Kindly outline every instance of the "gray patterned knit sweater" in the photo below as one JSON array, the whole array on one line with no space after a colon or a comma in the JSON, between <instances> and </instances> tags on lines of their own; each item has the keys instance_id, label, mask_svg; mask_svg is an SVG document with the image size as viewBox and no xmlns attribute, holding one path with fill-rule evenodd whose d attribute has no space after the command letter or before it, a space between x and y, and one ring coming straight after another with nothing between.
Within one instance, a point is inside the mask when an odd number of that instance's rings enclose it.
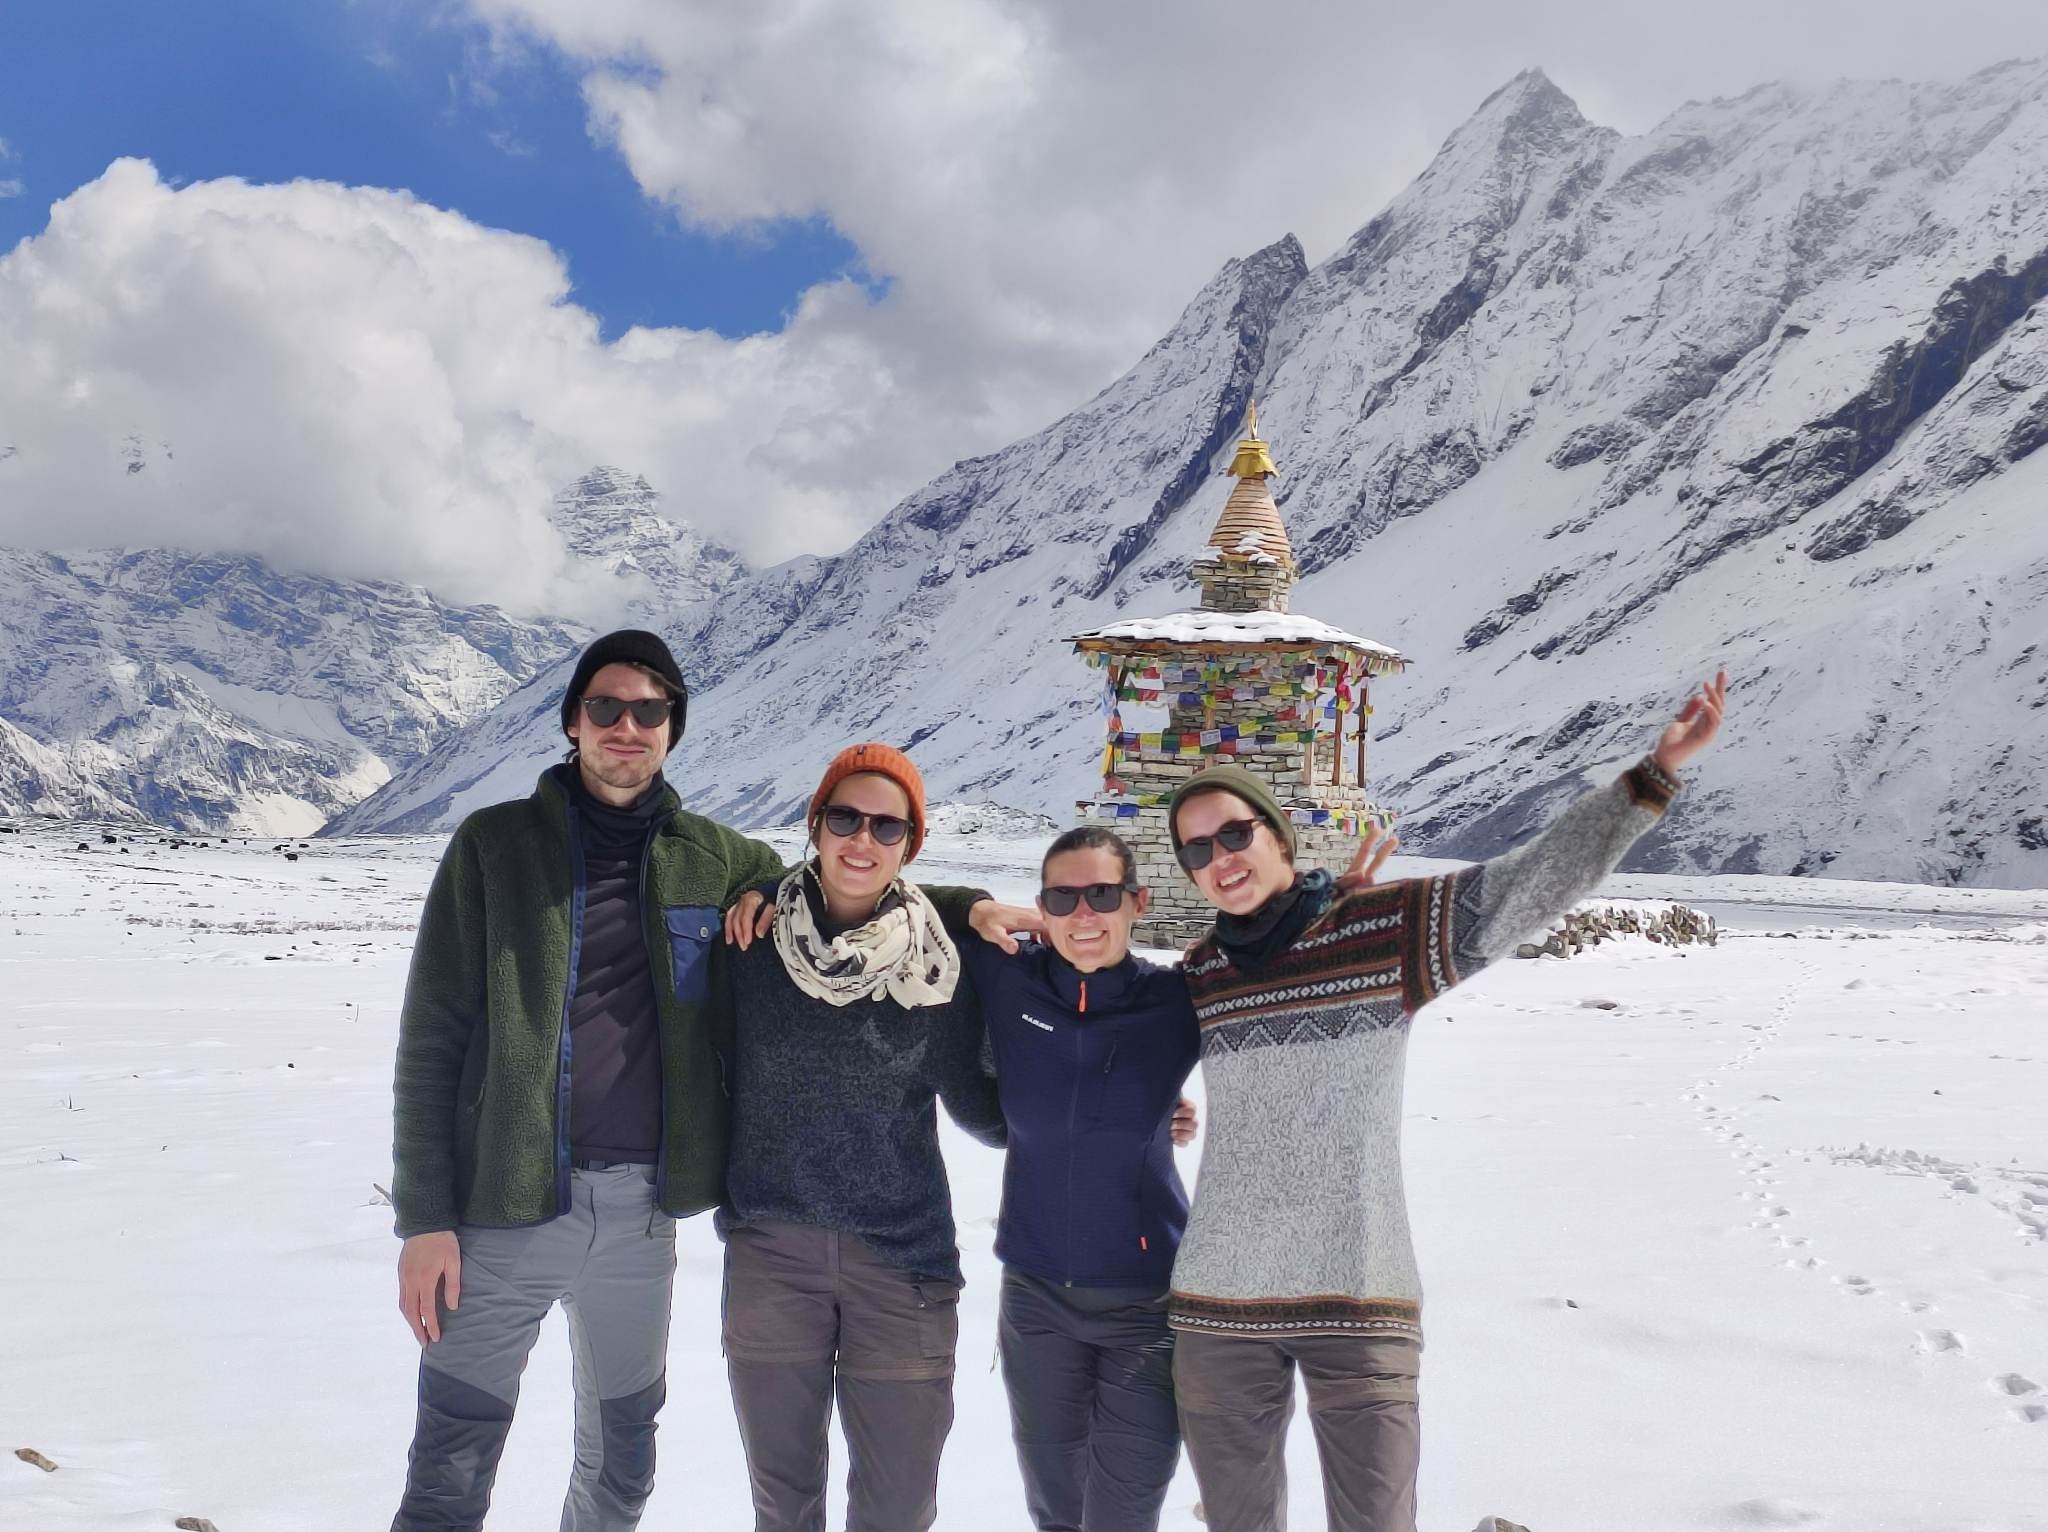
<instances>
[{"instance_id":1,"label":"gray patterned knit sweater","mask_svg":"<svg viewBox=\"0 0 2048 1532\"><path fill-rule=\"evenodd\" d=\"M1176 1329L1239 1336L1420 1332L1421 1289L1410 1238L1400 1162L1403 1074L1412 1013L1587 896L1668 806L1676 785L1645 761L1574 804L1539 836L1500 858L1446 875L1378 885L1337 900L1282 951L1254 969L1240 968L1210 934L1187 951L1184 970L1199 1022L1209 1120L1191 1217L1174 1269L1169 1319Z\"/></svg>"}]
</instances>

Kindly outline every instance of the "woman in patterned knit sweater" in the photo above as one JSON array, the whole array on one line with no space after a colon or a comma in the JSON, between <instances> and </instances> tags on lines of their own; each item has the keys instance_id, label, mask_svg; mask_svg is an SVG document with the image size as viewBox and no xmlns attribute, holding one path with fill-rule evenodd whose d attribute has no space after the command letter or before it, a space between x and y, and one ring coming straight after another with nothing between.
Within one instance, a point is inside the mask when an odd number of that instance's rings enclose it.
<instances>
[{"instance_id":1,"label":"woman in patterned knit sweater","mask_svg":"<svg viewBox=\"0 0 2048 1532\"><path fill-rule=\"evenodd\" d=\"M1281 1532L1286 1527L1284 1449L1297 1370L1307 1386L1332 1532L1413 1532L1422 1295L1411 1245L1398 1153L1407 1030L1414 1012L1586 897L1673 800L1677 771L1713 739L1723 712L1725 674L1694 694L1645 760L1564 811L1541 835L1502 857L1451 873L1336 894L1326 874L1296 872L1291 822L1252 774L1222 766L1195 777L1174 796L1168 819L1178 858L1218 914L1215 930L1187 951L1184 968L1199 1023L1209 1125L1189 1224L1174 1267L1168 1319L1176 1332L1174 1376L1184 1436L1212 1532Z\"/></svg>"}]
</instances>

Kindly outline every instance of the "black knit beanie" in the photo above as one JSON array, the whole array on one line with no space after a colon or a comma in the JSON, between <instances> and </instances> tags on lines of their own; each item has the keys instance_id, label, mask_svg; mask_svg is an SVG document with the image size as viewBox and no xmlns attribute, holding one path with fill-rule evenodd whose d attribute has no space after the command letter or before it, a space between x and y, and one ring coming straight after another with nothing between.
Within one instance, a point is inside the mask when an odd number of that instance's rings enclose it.
<instances>
[{"instance_id":1,"label":"black knit beanie","mask_svg":"<svg viewBox=\"0 0 2048 1532\"><path fill-rule=\"evenodd\" d=\"M1254 774L1239 766L1219 765L1200 772L1179 787L1170 800L1168 812L1170 839L1176 854L1182 843L1177 821L1177 810L1188 798L1204 792L1226 792L1240 799L1270 826L1292 859L1298 853L1294 826L1266 784Z\"/></svg>"},{"instance_id":2,"label":"black knit beanie","mask_svg":"<svg viewBox=\"0 0 2048 1532\"><path fill-rule=\"evenodd\" d=\"M645 630L619 630L595 640L581 655L560 707L562 731L567 735L574 712L593 676L607 664L622 663L643 667L657 676L676 701L669 720L669 743L671 750L683 735L687 708L687 690L679 667L669 647L659 635Z\"/></svg>"}]
</instances>

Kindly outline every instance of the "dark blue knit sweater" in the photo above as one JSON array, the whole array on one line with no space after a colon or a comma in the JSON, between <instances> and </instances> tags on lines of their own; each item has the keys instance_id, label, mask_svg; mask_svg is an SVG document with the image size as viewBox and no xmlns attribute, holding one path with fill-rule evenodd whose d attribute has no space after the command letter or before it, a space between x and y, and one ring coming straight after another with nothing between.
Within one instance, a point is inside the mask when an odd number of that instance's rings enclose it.
<instances>
[{"instance_id":1,"label":"dark blue knit sweater","mask_svg":"<svg viewBox=\"0 0 2048 1532\"><path fill-rule=\"evenodd\" d=\"M1190 1205L1174 1164L1169 1132L1172 1111L1199 1054L1198 1027L1181 974L1133 960L1084 976L1047 947L1030 945L1013 957L970 937L961 948L981 996L1009 1138L996 1252L1005 1263L1042 1279L1077 1286L1166 1288Z\"/></svg>"},{"instance_id":2,"label":"dark blue knit sweater","mask_svg":"<svg viewBox=\"0 0 2048 1532\"><path fill-rule=\"evenodd\" d=\"M961 1282L950 1192L937 1136L936 1098L968 1133L994 1146L1003 1143L1003 1122L993 1083L981 1068L983 1025L973 986L965 975L950 1003L909 1009L887 998L836 1006L804 994L788 976L772 939L760 939L743 953L731 948L724 953L735 1022L732 1132L720 1229L755 1219L783 1219L859 1235L884 1259L916 1275Z\"/></svg>"}]
</instances>

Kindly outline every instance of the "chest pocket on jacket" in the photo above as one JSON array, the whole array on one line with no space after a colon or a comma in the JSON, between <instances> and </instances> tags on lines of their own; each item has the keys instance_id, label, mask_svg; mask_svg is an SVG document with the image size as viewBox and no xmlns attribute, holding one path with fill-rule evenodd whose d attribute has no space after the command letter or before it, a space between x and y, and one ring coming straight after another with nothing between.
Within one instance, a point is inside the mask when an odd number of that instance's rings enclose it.
<instances>
[{"instance_id":1,"label":"chest pocket on jacket","mask_svg":"<svg viewBox=\"0 0 2048 1532\"><path fill-rule=\"evenodd\" d=\"M1105 1049L1091 1055L1083 1064L1081 1101L1084 1118L1094 1126L1132 1130L1150 1130L1163 1110L1162 1093L1156 1070L1149 1070L1141 1053L1146 1039L1116 1034Z\"/></svg>"},{"instance_id":2,"label":"chest pocket on jacket","mask_svg":"<svg viewBox=\"0 0 2048 1532\"><path fill-rule=\"evenodd\" d=\"M670 952L673 987L676 1000L684 1003L703 1001L707 991L707 978L713 943L721 935L721 920L715 907L666 907L663 916Z\"/></svg>"}]
</instances>

